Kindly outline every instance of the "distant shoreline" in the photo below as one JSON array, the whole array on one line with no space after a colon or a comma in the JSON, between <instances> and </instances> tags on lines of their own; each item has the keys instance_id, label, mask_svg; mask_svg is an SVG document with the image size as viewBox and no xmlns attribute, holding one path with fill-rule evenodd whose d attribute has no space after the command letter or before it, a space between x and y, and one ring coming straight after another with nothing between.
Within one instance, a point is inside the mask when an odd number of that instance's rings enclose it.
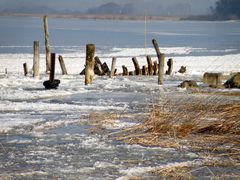
<instances>
[{"instance_id":1,"label":"distant shoreline","mask_svg":"<svg viewBox=\"0 0 240 180\"><path fill-rule=\"evenodd\" d=\"M79 19L84 19L103 20L136 20L143 21L145 20L145 16L137 16L119 15L85 15L87 14L82 15L76 14L77 15L71 14L47 14L50 17L54 18ZM171 16L147 16L147 20L154 20L159 21L163 20L168 21L178 21L183 20L187 17ZM42 17L46 14L35 14L16 13L0 13L0 16L5 16L24 17Z\"/></svg>"},{"instance_id":2,"label":"distant shoreline","mask_svg":"<svg viewBox=\"0 0 240 180\"><path fill-rule=\"evenodd\" d=\"M147 17L147 20L164 21L230 21L234 20L239 21L240 19L220 19L213 15L202 15L182 16L145 16L141 15L139 16L119 15L102 15L82 14L37 14L19 13L0 13L0 17L6 16L19 17L38 17L40 18L44 16L44 15L48 15L49 17L56 18L69 19L96 20L125 20L140 21L144 21Z\"/></svg>"}]
</instances>

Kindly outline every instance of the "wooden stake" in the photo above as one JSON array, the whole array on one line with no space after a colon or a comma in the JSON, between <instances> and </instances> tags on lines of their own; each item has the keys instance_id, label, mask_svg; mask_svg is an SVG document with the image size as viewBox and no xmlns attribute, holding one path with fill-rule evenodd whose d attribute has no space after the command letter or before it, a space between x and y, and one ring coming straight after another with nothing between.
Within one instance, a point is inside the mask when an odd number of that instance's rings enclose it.
<instances>
[{"instance_id":1,"label":"wooden stake","mask_svg":"<svg viewBox=\"0 0 240 180\"><path fill-rule=\"evenodd\" d=\"M53 82L54 81L55 69L55 53L51 53L51 66L50 70L51 68L49 79L50 82Z\"/></svg>"},{"instance_id":2,"label":"wooden stake","mask_svg":"<svg viewBox=\"0 0 240 180\"><path fill-rule=\"evenodd\" d=\"M67 75L68 74L67 71L63 58L60 54L58 58L62 72L63 75Z\"/></svg>"},{"instance_id":3,"label":"wooden stake","mask_svg":"<svg viewBox=\"0 0 240 180\"><path fill-rule=\"evenodd\" d=\"M127 67L123 65L122 67L123 71L123 76L128 76L129 74Z\"/></svg>"},{"instance_id":4,"label":"wooden stake","mask_svg":"<svg viewBox=\"0 0 240 180\"><path fill-rule=\"evenodd\" d=\"M148 75L152 76L153 74L153 63L150 56L148 54L147 58L148 68Z\"/></svg>"},{"instance_id":5,"label":"wooden stake","mask_svg":"<svg viewBox=\"0 0 240 180\"><path fill-rule=\"evenodd\" d=\"M147 75L147 69L145 65L142 67L142 75Z\"/></svg>"},{"instance_id":6,"label":"wooden stake","mask_svg":"<svg viewBox=\"0 0 240 180\"><path fill-rule=\"evenodd\" d=\"M138 62L135 56L134 58L133 56L132 60L135 67L135 71L136 75L140 75L140 67Z\"/></svg>"},{"instance_id":7,"label":"wooden stake","mask_svg":"<svg viewBox=\"0 0 240 180\"><path fill-rule=\"evenodd\" d=\"M113 57L112 60L111 70L110 77L111 79L114 75L116 63L116 57Z\"/></svg>"},{"instance_id":8,"label":"wooden stake","mask_svg":"<svg viewBox=\"0 0 240 180\"><path fill-rule=\"evenodd\" d=\"M45 38L45 42L46 58L46 73L50 72L50 67L51 69L50 64L50 60L51 56L50 51L49 34L48 25L48 17L46 14L43 19L44 23L44 28Z\"/></svg>"},{"instance_id":9,"label":"wooden stake","mask_svg":"<svg viewBox=\"0 0 240 180\"><path fill-rule=\"evenodd\" d=\"M153 70L153 75L157 75L158 71L158 65L157 61L154 61Z\"/></svg>"},{"instance_id":10,"label":"wooden stake","mask_svg":"<svg viewBox=\"0 0 240 180\"><path fill-rule=\"evenodd\" d=\"M27 76L28 72L28 70L27 63L25 63L23 64L24 72L24 76Z\"/></svg>"},{"instance_id":11,"label":"wooden stake","mask_svg":"<svg viewBox=\"0 0 240 180\"><path fill-rule=\"evenodd\" d=\"M159 64L158 77L158 83L159 85L163 85L164 83L163 77L164 73L164 69L165 59L165 54L161 53L160 54Z\"/></svg>"},{"instance_id":12,"label":"wooden stake","mask_svg":"<svg viewBox=\"0 0 240 180\"><path fill-rule=\"evenodd\" d=\"M91 84L93 83L94 71L94 66L95 62L94 58L95 50L95 45L93 44L87 44L86 47L86 60L85 75L85 85Z\"/></svg>"},{"instance_id":13,"label":"wooden stake","mask_svg":"<svg viewBox=\"0 0 240 180\"><path fill-rule=\"evenodd\" d=\"M154 39L153 38L152 42L156 52L158 59L159 65L158 72L159 70L158 74L159 76L158 80L158 84L162 85L163 84L163 80L164 66L165 55L160 53L160 49L158 44L156 40Z\"/></svg>"},{"instance_id":14,"label":"wooden stake","mask_svg":"<svg viewBox=\"0 0 240 180\"><path fill-rule=\"evenodd\" d=\"M34 52L33 67L33 77L38 77L40 74L40 70L39 72L40 66L40 50L39 41L34 41Z\"/></svg>"},{"instance_id":15,"label":"wooden stake","mask_svg":"<svg viewBox=\"0 0 240 180\"><path fill-rule=\"evenodd\" d=\"M171 75L173 70L173 59L170 58L167 63L168 66L168 70L166 71L166 75Z\"/></svg>"}]
</instances>

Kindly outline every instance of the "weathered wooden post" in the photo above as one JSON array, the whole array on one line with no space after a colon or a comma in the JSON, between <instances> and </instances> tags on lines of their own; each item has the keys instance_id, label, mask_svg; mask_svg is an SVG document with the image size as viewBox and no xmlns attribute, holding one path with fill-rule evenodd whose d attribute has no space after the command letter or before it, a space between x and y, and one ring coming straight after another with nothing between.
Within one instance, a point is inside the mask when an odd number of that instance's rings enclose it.
<instances>
[{"instance_id":1,"label":"weathered wooden post","mask_svg":"<svg viewBox=\"0 0 240 180\"><path fill-rule=\"evenodd\" d=\"M49 81L52 82L54 81L55 69L55 53L51 53L51 65L50 70L51 68L50 74Z\"/></svg>"},{"instance_id":2,"label":"weathered wooden post","mask_svg":"<svg viewBox=\"0 0 240 180\"><path fill-rule=\"evenodd\" d=\"M50 67L51 69L50 64L50 57L51 59L50 48L49 36L48 23L48 17L46 14L43 19L44 23L44 27L45 39L45 43L46 59L46 73L49 73L50 71Z\"/></svg>"},{"instance_id":3,"label":"weathered wooden post","mask_svg":"<svg viewBox=\"0 0 240 180\"><path fill-rule=\"evenodd\" d=\"M133 57L132 59L135 69L135 71L136 75L140 75L140 67L138 62L136 58L137 57Z\"/></svg>"},{"instance_id":4,"label":"weathered wooden post","mask_svg":"<svg viewBox=\"0 0 240 180\"><path fill-rule=\"evenodd\" d=\"M40 74L40 70L39 72L40 66L40 50L39 41L34 41L34 51L33 66L33 77L38 77Z\"/></svg>"},{"instance_id":5,"label":"weathered wooden post","mask_svg":"<svg viewBox=\"0 0 240 180\"><path fill-rule=\"evenodd\" d=\"M153 75L157 75L158 71L158 65L157 61L154 61L153 70Z\"/></svg>"},{"instance_id":6,"label":"weathered wooden post","mask_svg":"<svg viewBox=\"0 0 240 180\"><path fill-rule=\"evenodd\" d=\"M144 65L142 68L142 75L147 75L147 67Z\"/></svg>"},{"instance_id":7,"label":"weathered wooden post","mask_svg":"<svg viewBox=\"0 0 240 180\"><path fill-rule=\"evenodd\" d=\"M116 57L113 57L112 60L111 70L110 77L111 79L114 75L116 63Z\"/></svg>"},{"instance_id":8,"label":"weathered wooden post","mask_svg":"<svg viewBox=\"0 0 240 180\"><path fill-rule=\"evenodd\" d=\"M127 67L123 65L122 67L123 71L123 76L128 76L129 74Z\"/></svg>"},{"instance_id":9,"label":"weathered wooden post","mask_svg":"<svg viewBox=\"0 0 240 180\"><path fill-rule=\"evenodd\" d=\"M63 58L60 54L58 58L59 62L62 72L63 75L67 75L68 74L67 71Z\"/></svg>"},{"instance_id":10,"label":"weathered wooden post","mask_svg":"<svg viewBox=\"0 0 240 180\"><path fill-rule=\"evenodd\" d=\"M173 70L173 59L170 58L167 63L168 66L168 70L166 71L166 75L171 75Z\"/></svg>"},{"instance_id":11,"label":"weathered wooden post","mask_svg":"<svg viewBox=\"0 0 240 180\"><path fill-rule=\"evenodd\" d=\"M163 85L164 83L163 77L164 73L164 69L165 59L165 54L161 53L160 54L159 64L158 77L158 83L159 85Z\"/></svg>"},{"instance_id":12,"label":"weathered wooden post","mask_svg":"<svg viewBox=\"0 0 240 180\"><path fill-rule=\"evenodd\" d=\"M94 58L95 50L95 45L93 44L87 44L86 47L86 60L85 75L85 85L91 84L93 83L94 73L94 66L95 62Z\"/></svg>"},{"instance_id":13,"label":"weathered wooden post","mask_svg":"<svg viewBox=\"0 0 240 180\"><path fill-rule=\"evenodd\" d=\"M27 63L24 63L23 66L24 72L24 76L27 76L28 72L28 70Z\"/></svg>"},{"instance_id":14,"label":"weathered wooden post","mask_svg":"<svg viewBox=\"0 0 240 180\"><path fill-rule=\"evenodd\" d=\"M6 67L5 69L5 75L9 74L8 73L8 71Z\"/></svg>"},{"instance_id":15,"label":"weathered wooden post","mask_svg":"<svg viewBox=\"0 0 240 180\"><path fill-rule=\"evenodd\" d=\"M49 77L49 80L48 81L44 81L43 85L44 85L46 89L57 89L58 85L60 84L60 80L56 79L54 79L55 71L55 57L56 57L55 53L51 53L51 62L50 66L51 65L50 69L51 69Z\"/></svg>"},{"instance_id":16,"label":"weathered wooden post","mask_svg":"<svg viewBox=\"0 0 240 180\"><path fill-rule=\"evenodd\" d=\"M98 56L97 56L93 59L95 60L94 65L94 73L100 76L106 75L105 74L105 73L103 69L102 68L102 63Z\"/></svg>"},{"instance_id":17,"label":"weathered wooden post","mask_svg":"<svg viewBox=\"0 0 240 180\"><path fill-rule=\"evenodd\" d=\"M156 40L154 39L153 38L152 42L156 52L158 58L159 64L159 69L158 67L159 71L158 69L159 73L158 71L159 79L158 77L158 82L161 86L164 82L163 81L164 68L164 65L165 55L161 53L160 54L160 49L158 44Z\"/></svg>"},{"instance_id":18,"label":"weathered wooden post","mask_svg":"<svg viewBox=\"0 0 240 180\"><path fill-rule=\"evenodd\" d=\"M150 56L148 54L147 58L148 68L148 75L152 76L153 74L153 63Z\"/></svg>"}]
</instances>

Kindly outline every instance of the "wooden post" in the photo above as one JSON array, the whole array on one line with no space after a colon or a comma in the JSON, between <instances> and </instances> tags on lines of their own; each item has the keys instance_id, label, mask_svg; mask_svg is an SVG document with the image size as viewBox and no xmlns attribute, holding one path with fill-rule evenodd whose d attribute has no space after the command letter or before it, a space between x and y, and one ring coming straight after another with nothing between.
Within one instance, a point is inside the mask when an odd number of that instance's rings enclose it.
<instances>
[{"instance_id":1,"label":"wooden post","mask_svg":"<svg viewBox=\"0 0 240 180\"><path fill-rule=\"evenodd\" d=\"M67 75L68 74L67 71L63 58L60 54L58 58L62 72L63 75Z\"/></svg>"},{"instance_id":2,"label":"wooden post","mask_svg":"<svg viewBox=\"0 0 240 180\"><path fill-rule=\"evenodd\" d=\"M46 14L43 19L45 20L43 20L44 22L44 28L45 38L45 42L46 58L46 73L49 73L50 71L50 67L51 69L50 64L50 60L51 56L50 51L49 34L48 25L48 17Z\"/></svg>"},{"instance_id":3,"label":"wooden post","mask_svg":"<svg viewBox=\"0 0 240 180\"><path fill-rule=\"evenodd\" d=\"M95 50L95 45L93 44L87 44L86 47L86 60L85 75L85 85L91 84L93 83L94 71L94 66L95 62L94 58Z\"/></svg>"},{"instance_id":4,"label":"wooden post","mask_svg":"<svg viewBox=\"0 0 240 180\"><path fill-rule=\"evenodd\" d=\"M164 69L165 59L165 54L161 53L160 54L159 64L158 77L158 83L159 85L163 85L164 83L163 77L164 73Z\"/></svg>"},{"instance_id":5,"label":"wooden post","mask_svg":"<svg viewBox=\"0 0 240 180\"><path fill-rule=\"evenodd\" d=\"M123 71L123 76L128 76L129 74L127 67L123 65L122 67Z\"/></svg>"},{"instance_id":6,"label":"wooden post","mask_svg":"<svg viewBox=\"0 0 240 180\"><path fill-rule=\"evenodd\" d=\"M142 67L142 75L147 75L147 69L145 65Z\"/></svg>"},{"instance_id":7,"label":"wooden post","mask_svg":"<svg viewBox=\"0 0 240 180\"><path fill-rule=\"evenodd\" d=\"M33 67L33 77L36 77L40 75L40 70L39 72L40 64L40 52L39 41L34 41L34 52Z\"/></svg>"},{"instance_id":8,"label":"wooden post","mask_svg":"<svg viewBox=\"0 0 240 180\"><path fill-rule=\"evenodd\" d=\"M25 63L23 64L24 72L24 76L27 76L28 72L28 70L27 63Z\"/></svg>"},{"instance_id":9,"label":"wooden post","mask_svg":"<svg viewBox=\"0 0 240 180\"><path fill-rule=\"evenodd\" d=\"M105 74L105 73L103 69L102 70L102 65L101 61L97 55L94 59L95 60L94 69L94 73L100 76L106 75Z\"/></svg>"},{"instance_id":10,"label":"wooden post","mask_svg":"<svg viewBox=\"0 0 240 180\"><path fill-rule=\"evenodd\" d=\"M138 62L135 56L134 58L133 56L132 60L135 67L135 71L136 75L140 75L140 67Z\"/></svg>"},{"instance_id":11,"label":"wooden post","mask_svg":"<svg viewBox=\"0 0 240 180\"><path fill-rule=\"evenodd\" d=\"M159 76L158 82L161 86L163 84L163 80L164 66L165 55L160 53L160 49L158 44L156 40L154 39L153 38L152 42L156 52L158 58L159 66L158 74Z\"/></svg>"},{"instance_id":12,"label":"wooden post","mask_svg":"<svg viewBox=\"0 0 240 180\"><path fill-rule=\"evenodd\" d=\"M166 75L171 75L173 70L173 59L170 58L167 63L168 66L168 70L166 71Z\"/></svg>"},{"instance_id":13,"label":"wooden post","mask_svg":"<svg viewBox=\"0 0 240 180\"><path fill-rule=\"evenodd\" d=\"M153 64L150 56L147 56L148 70L148 75L152 76L153 74Z\"/></svg>"},{"instance_id":14,"label":"wooden post","mask_svg":"<svg viewBox=\"0 0 240 180\"><path fill-rule=\"evenodd\" d=\"M53 82L54 81L55 69L55 53L51 53L51 66L50 70L51 68L49 79L50 82Z\"/></svg>"},{"instance_id":15,"label":"wooden post","mask_svg":"<svg viewBox=\"0 0 240 180\"><path fill-rule=\"evenodd\" d=\"M5 75L9 74L8 73L8 71L6 67L5 69Z\"/></svg>"},{"instance_id":16,"label":"wooden post","mask_svg":"<svg viewBox=\"0 0 240 180\"><path fill-rule=\"evenodd\" d=\"M158 65L157 61L154 61L153 71L153 75L157 75L158 71Z\"/></svg>"},{"instance_id":17,"label":"wooden post","mask_svg":"<svg viewBox=\"0 0 240 180\"><path fill-rule=\"evenodd\" d=\"M111 79L114 75L116 63L116 57L113 57L112 60L111 70L110 77Z\"/></svg>"}]
</instances>

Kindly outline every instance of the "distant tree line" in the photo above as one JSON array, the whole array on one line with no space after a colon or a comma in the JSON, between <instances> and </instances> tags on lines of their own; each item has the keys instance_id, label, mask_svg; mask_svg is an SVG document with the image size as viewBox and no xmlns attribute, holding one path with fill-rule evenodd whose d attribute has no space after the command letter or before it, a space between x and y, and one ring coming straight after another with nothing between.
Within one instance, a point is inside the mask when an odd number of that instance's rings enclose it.
<instances>
[{"instance_id":1,"label":"distant tree line","mask_svg":"<svg viewBox=\"0 0 240 180\"><path fill-rule=\"evenodd\" d=\"M217 19L223 19L240 19L240 0L218 0L216 3L215 8L212 8L212 10Z\"/></svg>"}]
</instances>

